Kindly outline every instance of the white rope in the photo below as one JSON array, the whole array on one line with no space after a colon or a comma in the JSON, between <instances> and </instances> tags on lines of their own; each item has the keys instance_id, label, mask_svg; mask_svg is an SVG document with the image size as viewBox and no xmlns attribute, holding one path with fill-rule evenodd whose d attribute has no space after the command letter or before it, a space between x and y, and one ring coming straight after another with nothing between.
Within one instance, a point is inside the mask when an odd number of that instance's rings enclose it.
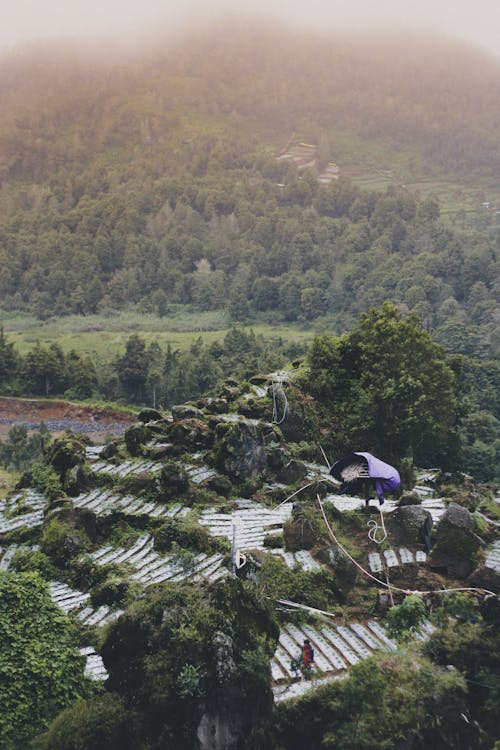
<instances>
[{"instance_id":1,"label":"white rope","mask_svg":"<svg viewBox=\"0 0 500 750\"><path fill-rule=\"evenodd\" d=\"M387 533L382 529L384 528L373 519L371 519L366 523L369 527L368 536L369 540L373 542L378 545L382 544L387 538ZM382 537L378 539L379 532L382 532Z\"/></svg>"},{"instance_id":2,"label":"white rope","mask_svg":"<svg viewBox=\"0 0 500 750\"><path fill-rule=\"evenodd\" d=\"M403 589L389 584L377 578L370 573L357 562L341 544L336 537L327 519L319 494L317 494L317 500L327 528L333 540L341 550L351 561L351 562L367 576L382 586L390 590L398 591L406 594L425 595L429 595L445 593L466 592L476 592L483 595L491 594L496 595L491 591L483 588L465 587L424 591Z\"/></svg>"},{"instance_id":3,"label":"white rope","mask_svg":"<svg viewBox=\"0 0 500 750\"><path fill-rule=\"evenodd\" d=\"M292 608L301 609L310 612L314 614L318 614L325 615L331 617L335 617L335 614L330 612L311 607L294 602L289 600L281 599L274 599L272 600L276 602ZM273 599L270 596L266 598Z\"/></svg>"},{"instance_id":4,"label":"white rope","mask_svg":"<svg viewBox=\"0 0 500 750\"><path fill-rule=\"evenodd\" d=\"M326 482L331 484L335 483L333 479L326 477L318 475L318 477L298 489L288 496L280 503L276 506L271 509L275 510L279 508L290 500L295 496L299 494L304 490L310 487L320 483Z\"/></svg>"},{"instance_id":5,"label":"white rope","mask_svg":"<svg viewBox=\"0 0 500 750\"><path fill-rule=\"evenodd\" d=\"M319 443L318 445L321 451L327 467L330 472L331 466L325 452L323 448Z\"/></svg>"},{"instance_id":6,"label":"white rope","mask_svg":"<svg viewBox=\"0 0 500 750\"><path fill-rule=\"evenodd\" d=\"M273 411L272 422L277 425L281 424L285 420L287 413L288 407L288 403L287 398L282 385L281 381L276 381L271 384L273 399ZM278 395L283 399L283 413L281 419L278 419L277 396Z\"/></svg>"}]
</instances>

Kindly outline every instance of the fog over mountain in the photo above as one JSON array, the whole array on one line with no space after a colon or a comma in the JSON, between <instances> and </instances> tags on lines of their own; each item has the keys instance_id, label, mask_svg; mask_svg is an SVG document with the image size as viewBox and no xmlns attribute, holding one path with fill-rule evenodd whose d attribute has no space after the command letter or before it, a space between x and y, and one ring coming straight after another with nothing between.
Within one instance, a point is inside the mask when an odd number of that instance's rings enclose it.
<instances>
[{"instance_id":1,"label":"fog over mountain","mask_svg":"<svg viewBox=\"0 0 500 750\"><path fill-rule=\"evenodd\" d=\"M416 4L407 0L352 0L348 3L337 0L261 0L245 3L240 0L218 0L210 4L203 0L100 0L75 0L69 4L66 0L19 0L2 9L2 22L0 30L0 48L8 48L29 40L58 36L117 35L125 33L140 33L157 26L190 25L202 21L218 19L234 13L264 14L304 28L327 30L355 29L406 28L431 30L464 40L487 49L495 55L500 55L500 5L497 0L421 0Z\"/></svg>"}]
</instances>

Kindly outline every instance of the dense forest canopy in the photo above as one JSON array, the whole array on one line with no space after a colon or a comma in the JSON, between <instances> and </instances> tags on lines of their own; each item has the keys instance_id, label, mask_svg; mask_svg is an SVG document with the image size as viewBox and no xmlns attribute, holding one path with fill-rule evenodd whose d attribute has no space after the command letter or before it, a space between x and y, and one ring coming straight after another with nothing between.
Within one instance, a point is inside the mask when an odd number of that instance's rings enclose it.
<instances>
[{"instance_id":1,"label":"dense forest canopy","mask_svg":"<svg viewBox=\"0 0 500 750\"><path fill-rule=\"evenodd\" d=\"M439 219L439 204L395 184L384 193L368 193L354 186L342 170L342 159L381 167L392 152L403 178L433 173L453 174L463 181L498 173L500 155L498 142L500 67L495 60L454 43L421 37L331 38L248 25L232 26L155 46L149 53L111 61L60 45L27 48L4 60L0 68L0 309L29 311L44 319L52 315L102 313L131 304L162 315L170 305L189 305L196 310L225 309L235 322L257 316L346 329L370 306L390 299L419 314L445 349L486 359L498 350L498 223L495 211L487 211L474 226L444 226ZM306 139L314 148L314 167L303 170L290 159L278 159L286 144ZM340 179L323 186L316 177L332 159L340 163Z\"/></svg>"}]
</instances>

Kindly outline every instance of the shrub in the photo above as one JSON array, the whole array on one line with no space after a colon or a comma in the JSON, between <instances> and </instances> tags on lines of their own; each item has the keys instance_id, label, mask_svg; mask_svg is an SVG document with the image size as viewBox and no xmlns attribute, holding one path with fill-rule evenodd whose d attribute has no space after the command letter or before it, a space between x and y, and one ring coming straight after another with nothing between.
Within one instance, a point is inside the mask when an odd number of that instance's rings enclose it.
<instances>
[{"instance_id":1,"label":"shrub","mask_svg":"<svg viewBox=\"0 0 500 750\"><path fill-rule=\"evenodd\" d=\"M70 560L82 552L89 541L83 531L71 527L56 518L52 518L44 527L41 539L41 550L52 559L56 565L62 568L68 568Z\"/></svg>"},{"instance_id":2,"label":"shrub","mask_svg":"<svg viewBox=\"0 0 500 750\"><path fill-rule=\"evenodd\" d=\"M43 494L51 502L63 494L62 485L58 475L50 466L43 464L35 464L32 469L31 474L31 482L34 488Z\"/></svg>"},{"instance_id":3,"label":"shrub","mask_svg":"<svg viewBox=\"0 0 500 750\"><path fill-rule=\"evenodd\" d=\"M401 604L394 606L389 610L386 623L388 634L392 637L401 642L406 641L413 637L416 632L419 632L420 627L426 616L426 609L423 601L418 595L408 595Z\"/></svg>"},{"instance_id":4,"label":"shrub","mask_svg":"<svg viewBox=\"0 0 500 750\"><path fill-rule=\"evenodd\" d=\"M34 573L1 573L0 578L0 706L0 745L3 750L19 750L30 737L46 728L54 717L75 699L89 694L90 686L83 673L84 660L79 653L74 643L72 626L66 616L53 604L45 583Z\"/></svg>"},{"instance_id":5,"label":"shrub","mask_svg":"<svg viewBox=\"0 0 500 750\"><path fill-rule=\"evenodd\" d=\"M79 701L61 713L52 724L47 732L32 742L31 746L32 750L127 750L137 746L130 735L130 731L127 725L127 713L120 698L115 694L109 694L85 701Z\"/></svg>"}]
</instances>

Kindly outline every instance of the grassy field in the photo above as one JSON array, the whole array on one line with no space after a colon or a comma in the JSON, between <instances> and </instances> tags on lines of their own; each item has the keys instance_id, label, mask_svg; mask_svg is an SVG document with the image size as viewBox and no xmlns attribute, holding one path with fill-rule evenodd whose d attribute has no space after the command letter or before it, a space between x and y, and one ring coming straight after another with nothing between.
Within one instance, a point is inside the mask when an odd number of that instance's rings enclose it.
<instances>
[{"instance_id":1,"label":"grassy field","mask_svg":"<svg viewBox=\"0 0 500 750\"><path fill-rule=\"evenodd\" d=\"M200 336L205 344L222 340L230 328L230 324L226 317L219 312L193 313L178 311L162 318L153 315L127 311L109 317L99 316L70 316L40 321L29 315L0 316L0 323L4 328L8 341L13 343L20 354L26 354L38 342L43 345L59 344L65 353L73 349L81 354L89 354L98 361L108 361L124 351L126 341L132 333L137 333L148 342L157 341L164 350L169 343L174 349L186 350ZM311 330L304 330L296 326L259 323L244 328L251 328L255 333L271 339L281 338L287 342L307 345L315 333Z\"/></svg>"}]
</instances>

